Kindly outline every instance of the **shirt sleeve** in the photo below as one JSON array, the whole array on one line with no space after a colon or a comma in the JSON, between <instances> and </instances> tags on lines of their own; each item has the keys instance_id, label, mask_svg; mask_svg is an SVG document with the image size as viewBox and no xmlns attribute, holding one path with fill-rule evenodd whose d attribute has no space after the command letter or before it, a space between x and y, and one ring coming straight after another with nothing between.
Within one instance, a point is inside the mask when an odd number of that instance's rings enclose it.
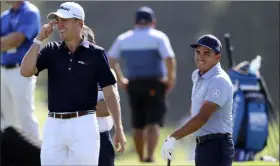
<instances>
[{"instance_id":1,"label":"shirt sleeve","mask_svg":"<svg viewBox=\"0 0 280 166\"><path fill-rule=\"evenodd\" d=\"M159 48L159 52L162 58L165 59L169 57L174 57L175 55L170 42L169 38L163 33L161 39L160 38Z\"/></svg>"},{"instance_id":2,"label":"shirt sleeve","mask_svg":"<svg viewBox=\"0 0 280 166\"><path fill-rule=\"evenodd\" d=\"M221 107L226 103L229 97L230 89L230 87L228 83L224 79L220 77L221 78L213 78L213 79L209 85L207 91L206 100L215 103Z\"/></svg>"},{"instance_id":3,"label":"shirt sleeve","mask_svg":"<svg viewBox=\"0 0 280 166\"><path fill-rule=\"evenodd\" d=\"M120 57L120 41L119 36L114 42L108 52L108 56L112 58L117 59Z\"/></svg>"},{"instance_id":4,"label":"shirt sleeve","mask_svg":"<svg viewBox=\"0 0 280 166\"><path fill-rule=\"evenodd\" d=\"M114 85L116 82L116 80L113 74L110 69L107 58L107 56L104 50L102 50L97 57L97 75L97 80L100 87L103 88L110 85Z\"/></svg>"},{"instance_id":5,"label":"shirt sleeve","mask_svg":"<svg viewBox=\"0 0 280 166\"><path fill-rule=\"evenodd\" d=\"M38 71L35 75L38 76L41 71L45 69L48 69L50 65L50 58L51 54L49 52L51 51L49 51L51 48L51 43L49 43L39 51L38 55L37 62L36 66Z\"/></svg>"},{"instance_id":6,"label":"shirt sleeve","mask_svg":"<svg viewBox=\"0 0 280 166\"><path fill-rule=\"evenodd\" d=\"M16 32L20 32L23 33L28 40L32 40L35 36L36 37L39 32L41 24L40 19L39 13L28 11L29 12L24 12L22 16L21 17L20 22L17 24L19 25L17 29L16 28Z\"/></svg>"},{"instance_id":7,"label":"shirt sleeve","mask_svg":"<svg viewBox=\"0 0 280 166\"><path fill-rule=\"evenodd\" d=\"M0 24L1 29L0 33L0 37L4 36L4 32L3 34L4 28L4 24L3 26L4 22L3 19L4 21L2 14L1 16L1 26Z\"/></svg>"},{"instance_id":8,"label":"shirt sleeve","mask_svg":"<svg viewBox=\"0 0 280 166\"><path fill-rule=\"evenodd\" d=\"M0 28L1 26L0 36L2 37L3 35L4 37L7 32L7 25L8 21L7 20L8 14L8 10L7 10L1 13L1 23Z\"/></svg>"}]
</instances>

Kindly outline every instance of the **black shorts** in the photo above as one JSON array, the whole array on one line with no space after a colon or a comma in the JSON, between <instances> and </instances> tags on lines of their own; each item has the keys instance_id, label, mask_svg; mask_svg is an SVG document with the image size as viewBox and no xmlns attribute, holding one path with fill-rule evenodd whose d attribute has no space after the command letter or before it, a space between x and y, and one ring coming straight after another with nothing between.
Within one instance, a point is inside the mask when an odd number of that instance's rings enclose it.
<instances>
[{"instance_id":1,"label":"black shorts","mask_svg":"<svg viewBox=\"0 0 280 166\"><path fill-rule=\"evenodd\" d=\"M164 124L164 116L166 111L166 107L165 92L166 86L162 83L156 78L152 78L154 79L140 79L129 81L128 89L128 93L131 110L132 120L132 124L133 128L139 129L143 129L146 125L153 124L158 124L162 127Z\"/></svg>"}]
</instances>

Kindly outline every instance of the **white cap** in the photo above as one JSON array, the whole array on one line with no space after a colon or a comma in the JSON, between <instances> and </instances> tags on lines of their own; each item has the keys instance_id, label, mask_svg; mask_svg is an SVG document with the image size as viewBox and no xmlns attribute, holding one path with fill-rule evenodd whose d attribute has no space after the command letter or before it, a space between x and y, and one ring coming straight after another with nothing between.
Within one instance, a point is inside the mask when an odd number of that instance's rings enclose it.
<instances>
[{"instance_id":1,"label":"white cap","mask_svg":"<svg viewBox=\"0 0 280 166\"><path fill-rule=\"evenodd\" d=\"M66 2L61 4L59 9L55 12L49 13L47 17L49 19L55 19L56 17L65 18L63 19L75 18L80 19L84 21L85 17L85 13L83 8L82 7L82 6L77 3L73 2Z\"/></svg>"}]
</instances>

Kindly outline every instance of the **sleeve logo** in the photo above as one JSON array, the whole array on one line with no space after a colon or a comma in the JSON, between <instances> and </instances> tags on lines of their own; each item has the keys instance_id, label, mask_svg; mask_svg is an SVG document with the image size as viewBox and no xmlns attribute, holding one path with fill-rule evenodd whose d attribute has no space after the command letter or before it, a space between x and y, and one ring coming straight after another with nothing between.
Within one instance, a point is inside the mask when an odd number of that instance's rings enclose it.
<instances>
[{"instance_id":1,"label":"sleeve logo","mask_svg":"<svg viewBox=\"0 0 280 166\"><path fill-rule=\"evenodd\" d=\"M212 96L217 97L221 96L220 95L220 91L218 89L214 89L212 92Z\"/></svg>"}]
</instances>

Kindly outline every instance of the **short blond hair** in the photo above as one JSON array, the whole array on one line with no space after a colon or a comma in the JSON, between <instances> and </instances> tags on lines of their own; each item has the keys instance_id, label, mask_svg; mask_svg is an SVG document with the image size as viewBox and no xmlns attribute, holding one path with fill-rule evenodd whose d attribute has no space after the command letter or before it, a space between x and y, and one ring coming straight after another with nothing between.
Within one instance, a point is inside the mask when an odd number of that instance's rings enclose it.
<instances>
[{"instance_id":1,"label":"short blond hair","mask_svg":"<svg viewBox=\"0 0 280 166\"><path fill-rule=\"evenodd\" d=\"M82 30L81 32L84 37L90 42L92 43L96 43L95 40L95 36L93 30L86 25L83 25Z\"/></svg>"}]
</instances>

